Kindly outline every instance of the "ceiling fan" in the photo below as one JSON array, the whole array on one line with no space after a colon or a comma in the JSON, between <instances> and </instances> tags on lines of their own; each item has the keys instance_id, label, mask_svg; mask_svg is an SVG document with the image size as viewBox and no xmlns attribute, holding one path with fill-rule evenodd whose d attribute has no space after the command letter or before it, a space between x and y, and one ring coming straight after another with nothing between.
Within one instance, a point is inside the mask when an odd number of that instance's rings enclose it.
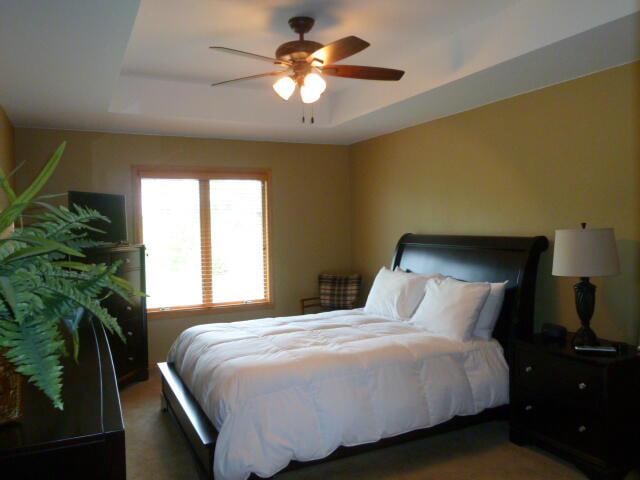
<instances>
[{"instance_id":1,"label":"ceiling fan","mask_svg":"<svg viewBox=\"0 0 640 480\"><path fill-rule=\"evenodd\" d=\"M275 58L215 45L209 48L222 52L239 55L264 61L283 67L283 69L219 82L211 84L215 86L263 77L280 76L273 86L274 91L285 101L295 92L296 86L300 86L300 95L303 103L315 103L327 87L323 75L366 80L375 80L398 81L403 75L405 71L379 67L348 65L340 65L334 64L367 48L369 43L355 36L349 36L325 45L303 38L312 29L315 19L308 17L300 16L291 18L288 22L293 31L299 35L299 39L282 44L276 49Z\"/></svg>"}]
</instances>

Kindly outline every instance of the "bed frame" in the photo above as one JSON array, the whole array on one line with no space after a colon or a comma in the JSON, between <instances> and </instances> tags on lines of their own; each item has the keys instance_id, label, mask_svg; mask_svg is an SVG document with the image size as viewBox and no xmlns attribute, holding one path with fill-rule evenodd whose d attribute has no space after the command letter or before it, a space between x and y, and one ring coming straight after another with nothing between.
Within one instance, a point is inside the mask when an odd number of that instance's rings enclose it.
<instances>
[{"instance_id":1,"label":"bed frame","mask_svg":"<svg viewBox=\"0 0 640 480\"><path fill-rule=\"evenodd\" d=\"M436 272L465 281L483 281L496 282L508 280L504 304L493 335L503 345L507 362L512 365L512 344L514 339L530 339L534 330L534 305L536 280L539 255L549 247L546 237L504 237L427 235L405 234L399 239L391 266L418 273L429 273ZM170 363L160 363L163 408L174 417L190 445L204 478L213 480L213 459L217 432ZM498 407L470 416L459 416L441 424L385 439L375 443L351 447L340 447L326 458L310 462L291 462L286 470L307 466L381 447L456 429L490 420L507 417L506 407Z\"/></svg>"}]
</instances>

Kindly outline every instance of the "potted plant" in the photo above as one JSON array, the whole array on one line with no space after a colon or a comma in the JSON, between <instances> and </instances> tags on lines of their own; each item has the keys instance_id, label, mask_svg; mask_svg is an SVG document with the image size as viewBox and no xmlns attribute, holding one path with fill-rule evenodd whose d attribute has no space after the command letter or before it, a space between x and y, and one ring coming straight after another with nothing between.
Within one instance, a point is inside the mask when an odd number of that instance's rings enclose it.
<instances>
[{"instance_id":1,"label":"potted plant","mask_svg":"<svg viewBox=\"0 0 640 480\"><path fill-rule=\"evenodd\" d=\"M46 395L57 409L63 409L62 395L62 357L68 354L70 344L76 362L79 348L78 327L88 315L94 315L108 331L116 334L124 341L118 322L101 304L101 300L114 293L128 300L143 294L132 288L130 284L116 275L118 264L86 264L77 260L84 256L82 250L100 244L88 239L88 233L95 229L88 223L98 220L109 221L96 211L77 207L68 208L44 203L51 197L38 197L39 193L58 165L65 147L63 142L30 186L19 195L13 190L4 172L0 168L0 185L9 201L7 207L0 212L0 232L7 232L14 225L19 225L0 239L0 423L15 420L20 417L20 378L25 377Z\"/></svg>"}]
</instances>

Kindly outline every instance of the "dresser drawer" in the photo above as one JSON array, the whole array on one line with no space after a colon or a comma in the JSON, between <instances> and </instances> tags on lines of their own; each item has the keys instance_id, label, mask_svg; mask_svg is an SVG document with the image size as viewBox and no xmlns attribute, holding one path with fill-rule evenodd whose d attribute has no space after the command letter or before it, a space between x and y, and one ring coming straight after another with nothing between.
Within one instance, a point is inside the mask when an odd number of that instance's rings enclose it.
<instances>
[{"instance_id":1,"label":"dresser drawer","mask_svg":"<svg viewBox=\"0 0 640 480\"><path fill-rule=\"evenodd\" d=\"M125 321L120 323L121 328L124 336L128 345L132 345L137 343L142 337L142 332L139 331L139 327L135 324L129 321Z\"/></svg>"},{"instance_id":2,"label":"dresser drawer","mask_svg":"<svg viewBox=\"0 0 640 480\"><path fill-rule=\"evenodd\" d=\"M144 307L143 304L143 299L139 298L133 298L128 301L117 295L113 294L104 302L104 306L112 316L116 318L120 324L121 323L130 320L134 320L139 323L140 316Z\"/></svg>"},{"instance_id":3,"label":"dresser drawer","mask_svg":"<svg viewBox=\"0 0 640 480\"><path fill-rule=\"evenodd\" d=\"M141 256L140 251L136 250L134 251L112 252L111 257L111 262L115 262L117 261L121 263L119 271L135 270L140 269L141 265Z\"/></svg>"},{"instance_id":4,"label":"dresser drawer","mask_svg":"<svg viewBox=\"0 0 640 480\"><path fill-rule=\"evenodd\" d=\"M121 340L117 335L109 334L108 339L113 361L118 377L121 377L128 374L132 371L141 366L143 350L140 346L142 339L136 332L128 330L124 327L122 328L126 343Z\"/></svg>"},{"instance_id":5,"label":"dresser drawer","mask_svg":"<svg viewBox=\"0 0 640 480\"><path fill-rule=\"evenodd\" d=\"M118 322L126 341L126 347L130 349L137 349L143 342L145 337L144 335L143 326L137 317L119 317Z\"/></svg>"},{"instance_id":6,"label":"dresser drawer","mask_svg":"<svg viewBox=\"0 0 640 480\"><path fill-rule=\"evenodd\" d=\"M604 404L604 369L595 368L573 360L550 355L543 352L521 348L517 350L514 378L517 386L523 387L538 395L571 403L580 407L598 411Z\"/></svg>"},{"instance_id":7,"label":"dresser drawer","mask_svg":"<svg viewBox=\"0 0 640 480\"><path fill-rule=\"evenodd\" d=\"M120 323L133 321L139 323L140 316L142 307L141 302L136 299L130 303L123 300L123 299L119 299L108 306L108 309L111 314L118 319Z\"/></svg>"},{"instance_id":8,"label":"dresser drawer","mask_svg":"<svg viewBox=\"0 0 640 480\"><path fill-rule=\"evenodd\" d=\"M139 353L137 349L129 348L126 353L126 355L123 361L125 365L124 370L127 374L131 370L138 368L140 363Z\"/></svg>"},{"instance_id":9,"label":"dresser drawer","mask_svg":"<svg viewBox=\"0 0 640 480\"><path fill-rule=\"evenodd\" d=\"M605 458L607 454L607 440L604 419L590 410L578 408L536 396L519 389L515 395L511 405L513 418L515 422L533 432L544 436L564 446L598 458Z\"/></svg>"},{"instance_id":10,"label":"dresser drawer","mask_svg":"<svg viewBox=\"0 0 640 480\"><path fill-rule=\"evenodd\" d=\"M120 277L128 282L134 289L139 291L143 290L143 273L138 269L132 269L124 270L121 266L116 273Z\"/></svg>"}]
</instances>

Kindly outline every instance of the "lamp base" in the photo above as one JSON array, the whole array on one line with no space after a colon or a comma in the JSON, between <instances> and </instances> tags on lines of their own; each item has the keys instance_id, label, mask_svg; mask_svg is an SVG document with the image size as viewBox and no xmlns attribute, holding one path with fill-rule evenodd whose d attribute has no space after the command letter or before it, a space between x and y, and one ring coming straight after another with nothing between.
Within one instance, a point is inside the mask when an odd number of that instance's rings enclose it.
<instances>
[{"instance_id":1,"label":"lamp base","mask_svg":"<svg viewBox=\"0 0 640 480\"><path fill-rule=\"evenodd\" d=\"M596 335L594 331L588 326L583 326L578 329L574 335L573 341L573 345L586 346L594 346L598 345L598 340Z\"/></svg>"},{"instance_id":2,"label":"lamp base","mask_svg":"<svg viewBox=\"0 0 640 480\"><path fill-rule=\"evenodd\" d=\"M580 282L574 285L576 309L581 322L581 326L575 334L573 342L574 345L589 346L593 346L597 345L597 337L595 333L590 327L590 321L594 311L595 303L595 295L596 287L590 282L588 277L581 277Z\"/></svg>"}]
</instances>

